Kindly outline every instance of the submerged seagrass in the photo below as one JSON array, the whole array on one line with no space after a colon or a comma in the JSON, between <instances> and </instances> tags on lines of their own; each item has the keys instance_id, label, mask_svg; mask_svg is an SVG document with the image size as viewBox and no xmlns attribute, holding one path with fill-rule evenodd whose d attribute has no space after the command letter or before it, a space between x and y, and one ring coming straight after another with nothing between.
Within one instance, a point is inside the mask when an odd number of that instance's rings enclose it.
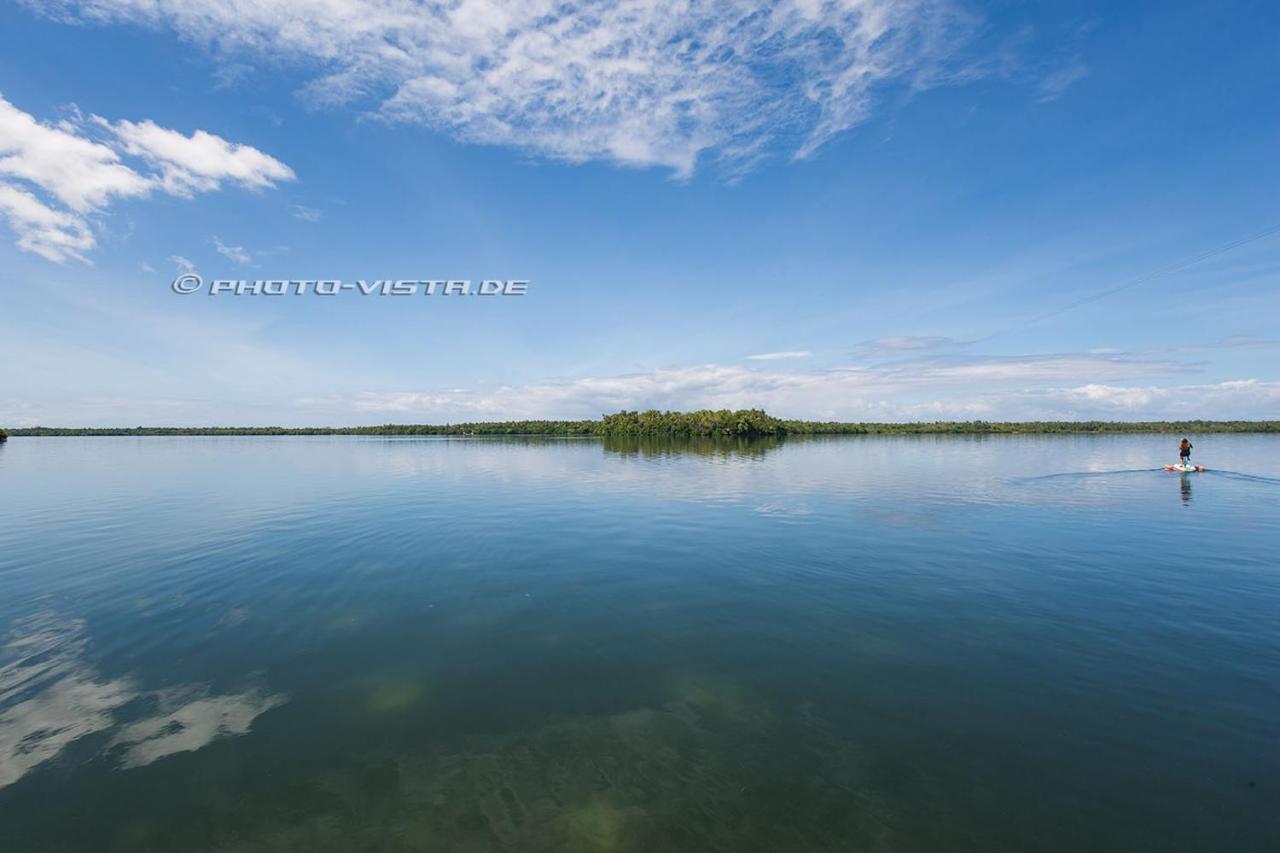
<instances>
[{"instance_id":1,"label":"submerged seagrass","mask_svg":"<svg viewBox=\"0 0 1280 853\"><path fill-rule=\"evenodd\" d=\"M1280 436L1224 435L1195 441L1208 474L1178 475L1159 470L1177 451L1169 436L784 437L672 440L639 434L593 438L209 437L23 438L0 448L0 850L898 851L1263 850L1280 836L1274 801L1280 715L1274 621L1280 602L1274 555L1280 543Z\"/></svg>"}]
</instances>

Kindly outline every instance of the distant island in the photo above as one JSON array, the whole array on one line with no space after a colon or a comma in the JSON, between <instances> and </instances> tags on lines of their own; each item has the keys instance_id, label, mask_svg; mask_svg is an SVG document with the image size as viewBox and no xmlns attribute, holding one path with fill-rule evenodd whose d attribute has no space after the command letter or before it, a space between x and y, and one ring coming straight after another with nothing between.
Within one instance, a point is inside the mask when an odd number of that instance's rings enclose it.
<instances>
[{"instance_id":1,"label":"distant island","mask_svg":"<svg viewBox=\"0 0 1280 853\"><path fill-rule=\"evenodd\" d=\"M477 422L435 425L408 424L350 427L169 427L94 428L34 427L9 429L13 436L186 436L355 435L388 436L438 435L443 436L727 436L734 437L808 435L939 435L966 434L1167 433L1192 434L1219 433L1280 433L1280 421L1206 420L1176 421L1034 421L1030 422L952 421L889 423L813 421L779 419L757 409L682 412L666 411L623 411L593 420L533 420ZM0 429L0 443L8 436Z\"/></svg>"}]
</instances>

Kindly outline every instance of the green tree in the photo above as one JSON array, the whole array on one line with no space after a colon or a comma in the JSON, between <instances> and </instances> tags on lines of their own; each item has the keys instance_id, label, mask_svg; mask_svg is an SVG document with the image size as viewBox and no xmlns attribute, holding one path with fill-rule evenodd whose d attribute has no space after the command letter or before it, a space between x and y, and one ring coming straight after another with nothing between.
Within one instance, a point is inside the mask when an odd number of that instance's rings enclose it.
<instances>
[{"instance_id":1,"label":"green tree","mask_svg":"<svg viewBox=\"0 0 1280 853\"><path fill-rule=\"evenodd\" d=\"M624 411L603 416L598 420L532 420L439 424L390 424L362 427L197 427L163 428L150 427L98 428L33 427L9 430L12 434L25 436L176 435L238 436L243 435L484 436L646 436L745 437L801 435L898 435L1122 433L1146 434L1280 433L1280 421L1161 421L1139 422L1090 421L1080 422L1050 421L1022 422L826 422L777 419L758 409L730 410L701 410L688 413L652 410Z\"/></svg>"}]
</instances>

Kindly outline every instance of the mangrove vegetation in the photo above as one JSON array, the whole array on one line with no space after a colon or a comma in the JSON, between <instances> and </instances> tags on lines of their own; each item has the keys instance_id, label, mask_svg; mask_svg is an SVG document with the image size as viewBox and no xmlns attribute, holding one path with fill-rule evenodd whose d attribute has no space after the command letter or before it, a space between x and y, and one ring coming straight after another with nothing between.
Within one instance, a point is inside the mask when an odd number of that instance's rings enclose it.
<instances>
[{"instance_id":1,"label":"mangrove vegetation","mask_svg":"<svg viewBox=\"0 0 1280 853\"><path fill-rule=\"evenodd\" d=\"M644 411L623 411L593 420L533 420L474 422L447 424L395 424L349 427L108 427L104 428L32 427L9 429L13 436L187 436L357 435L372 436L523 436L749 437L800 435L885 435L1171 433L1183 434L1280 432L1280 421L1201 420L1183 421L1035 421L1031 422L951 421L894 423L813 421L779 419L757 409L682 412L650 410ZM0 442L8 436L0 429Z\"/></svg>"}]
</instances>

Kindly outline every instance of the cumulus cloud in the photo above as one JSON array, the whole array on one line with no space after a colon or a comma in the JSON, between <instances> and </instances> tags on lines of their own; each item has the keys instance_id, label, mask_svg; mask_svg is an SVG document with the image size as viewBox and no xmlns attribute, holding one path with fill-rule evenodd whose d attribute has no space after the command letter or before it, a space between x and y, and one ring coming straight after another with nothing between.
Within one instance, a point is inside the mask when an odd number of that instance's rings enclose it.
<instances>
[{"instance_id":1,"label":"cumulus cloud","mask_svg":"<svg viewBox=\"0 0 1280 853\"><path fill-rule=\"evenodd\" d=\"M0 96L0 213L17 237L17 246L58 263L74 260L85 262L97 242L90 219L114 202L158 192L187 197L231 184L258 190L295 177L290 167L250 146L235 144L199 129L189 136L157 126L152 121L112 123L96 115L85 119L72 110L72 117L52 124L39 121Z\"/></svg>"},{"instance_id":2,"label":"cumulus cloud","mask_svg":"<svg viewBox=\"0 0 1280 853\"><path fill-rule=\"evenodd\" d=\"M1063 413L1069 416L1129 419L1198 418L1255 418L1272 417L1280 408L1280 383L1247 379L1214 383L1171 386L1118 386L1098 383L1030 392L1019 395L1022 402L1039 410Z\"/></svg>"},{"instance_id":3,"label":"cumulus cloud","mask_svg":"<svg viewBox=\"0 0 1280 853\"><path fill-rule=\"evenodd\" d=\"M1180 362L1071 353L1067 354L953 359L920 359L870 367L856 366L804 371L713 365L663 369L642 373L476 390L368 392L299 401L303 409L322 410L378 420L441 421L558 417L587 418L622 409L762 408L780 416L844 420L1017 418L1056 407L1061 417L1087 409L1069 390L1091 383L1113 383L1178 375L1191 369ZM1265 401L1265 393L1249 385L1224 391L1217 417L1229 416L1225 412L1255 411ZM1152 407L1177 411L1177 396L1172 390L1168 396L1152 400ZM1110 402L1099 402L1093 410L1106 410Z\"/></svg>"},{"instance_id":4,"label":"cumulus cloud","mask_svg":"<svg viewBox=\"0 0 1280 853\"><path fill-rule=\"evenodd\" d=\"M288 166L253 147L229 142L220 137L198 129L188 137L177 131L160 127L150 120L136 123L124 120L113 123L95 116L95 122L110 133L118 148L127 154L141 158L154 169L153 183L157 182L164 191L174 195L189 197L195 193L216 190L225 182L238 184L249 189L262 189L274 186L276 182L292 180L295 176Z\"/></svg>"},{"instance_id":5,"label":"cumulus cloud","mask_svg":"<svg viewBox=\"0 0 1280 853\"><path fill-rule=\"evenodd\" d=\"M63 211L56 210L39 200L31 193L0 180L0 208L10 228L18 235L17 244L21 249L40 255L51 261L60 262L71 259L87 262L86 253L95 246L96 241L88 224L82 217Z\"/></svg>"},{"instance_id":6,"label":"cumulus cloud","mask_svg":"<svg viewBox=\"0 0 1280 853\"><path fill-rule=\"evenodd\" d=\"M40 189L69 209L81 214L100 208L114 198L126 198L145 194L152 188L149 179L122 163L119 153L108 145L93 140L82 134L82 122L66 120L53 125L41 123L0 96L0 175L9 181L16 179Z\"/></svg>"},{"instance_id":7,"label":"cumulus cloud","mask_svg":"<svg viewBox=\"0 0 1280 853\"><path fill-rule=\"evenodd\" d=\"M330 0L300 4L291 0L226 3L221 0L64 0L29 4L48 15L79 21L132 23L170 29L230 61L250 61L263 56L288 57L317 71L306 95L321 103L369 102L384 118L426 124L465 140L513 146L567 161L605 160L627 165L668 167L681 176L689 176L705 152L744 168L776 147L802 157L868 117L877 88L893 82L919 89L956 76L947 66L976 28L976 21L946 0L679 0L604 0L570 5L548 0L513 3L500 0Z\"/></svg>"},{"instance_id":8,"label":"cumulus cloud","mask_svg":"<svg viewBox=\"0 0 1280 853\"><path fill-rule=\"evenodd\" d=\"M284 399L259 395L249 402L143 397L86 397L49 404L0 397L0 421L13 425L243 424L338 425L555 418L590 418L622 409L762 408L781 417L857 421L1153 419L1268 419L1280 410L1280 382L1248 378L1209 383L1180 380L1195 369L1185 363L1085 355L934 360L809 371L706 365L564 381L468 388L373 390ZM296 384L306 384L306 376L299 373Z\"/></svg>"}]
</instances>

